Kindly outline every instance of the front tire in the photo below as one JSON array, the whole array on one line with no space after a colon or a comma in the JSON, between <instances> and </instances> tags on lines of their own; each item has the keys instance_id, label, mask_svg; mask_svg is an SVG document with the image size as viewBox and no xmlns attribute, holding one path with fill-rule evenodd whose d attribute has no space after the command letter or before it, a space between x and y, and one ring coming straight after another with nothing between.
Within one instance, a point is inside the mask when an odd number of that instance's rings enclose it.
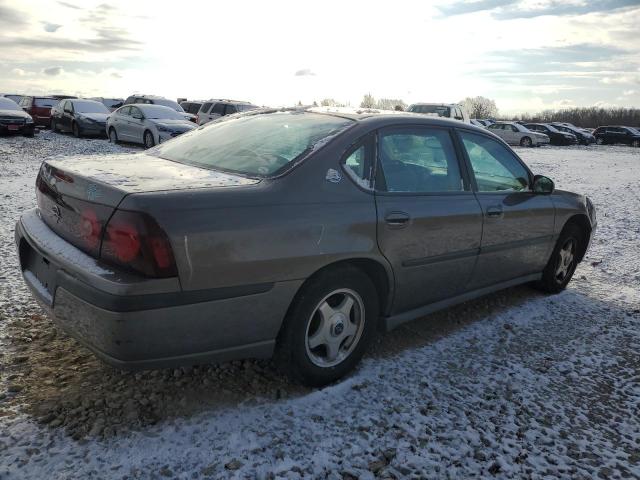
<instances>
[{"instance_id":1,"label":"front tire","mask_svg":"<svg viewBox=\"0 0 640 480\"><path fill-rule=\"evenodd\" d=\"M635 140L632 142L632 146L637 148L640 147L640 140Z\"/></svg>"},{"instance_id":2,"label":"front tire","mask_svg":"<svg viewBox=\"0 0 640 480\"><path fill-rule=\"evenodd\" d=\"M52 118L51 121L51 130L54 132L59 133L59 131L57 123L55 120L55 119Z\"/></svg>"},{"instance_id":3,"label":"front tire","mask_svg":"<svg viewBox=\"0 0 640 480\"><path fill-rule=\"evenodd\" d=\"M535 284L537 288L548 293L558 293L564 290L571 279L574 273L578 263L578 254L585 239L582 230L576 225L568 225L563 230L558 240L551 256L543 272L542 279Z\"/></svg>"},{"instance_id":4,"label":"front tire","mask_svg":"<svg viewBox=\"0 0 640 480\"><path fill-rule=\"evenodd\" d=\"M530 137L526 136L522 138L520 142L520 146L525 147L532 147L533 145L532 139Z\"/></svg>"},{"instance_id":5,"label":"front tire","mask_svg":"<svg viewBox=\"0 0 640 480\"><path fill-rule=\"evenodd\" d=\"M79 126L75 121L72 125L72 131L73 135L77 138L80 138L81 136L81 131Z\"/></svg>"},{"instance_id":6,"label":"front tire","mask_svg":"<svg viewBox=\"0 0 640 480\"><path fill-rule=\"evenodd\" d=\"M148 130L146 130L143 136L143 140L145 148L151 148L155 145L155 141L152 132Z\"/></svg>"},{"instance_id":7,"label":"front tire","mask_svg":"<svg viewBox=\"0 0 640 480\"><path fill-rule=\"evenodd\" d=\"M596 144L599 145L604 145L605 143L604 139L600 137L597 137L596 140Z\"/></svg>"},{"instance_id":8,"label":"front tire","mask_svg":"<svg viewBox=\"0 0 640 480\"><path fill-rule=\"evenodd\" d=\"M379 311L378 297L376 289L369 277L361 271L353 267L345 266L321 272L307 281L294 300L285 319L277 344L275 359L280 369L295 382L315 387L320 387L340 379L357 365L375 335Z\"/></svg>"}]
</instances>

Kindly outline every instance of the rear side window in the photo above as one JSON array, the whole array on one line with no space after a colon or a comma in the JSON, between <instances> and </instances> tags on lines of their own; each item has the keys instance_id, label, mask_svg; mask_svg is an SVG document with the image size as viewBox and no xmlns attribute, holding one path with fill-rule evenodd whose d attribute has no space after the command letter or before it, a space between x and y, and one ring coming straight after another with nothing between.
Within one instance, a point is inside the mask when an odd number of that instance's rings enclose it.
<instances>
[{"instance_id":1,"label":"rear side window","mask_svg":"<svg viewBox=\"0 0 640 480\"><path fill-rule=\"evenodd\" d=\"M227 105L226 106L225 115L229 115L232 114L237 113L237 110L235 106L230 104L229 104Z\"/></svg>"},{"instance_id":2,"label":"rear side window","mask_svg":"<svg viewBox=\"0 0 640 480\"><path fill-rule=\"evenodd\" d=\"M467 132L460 132L476 181L479 192L523 191L528 189L529 181L529 176L527 171L510 150L500 143L488 137Z\"/></svg>"},{"instance_id":3,"label":"rear side window","mask_svg":"<svg viewBox=\"0 0 640 480\"><path fill-rule=\"evenodd\" d=\"M343 163L345 170L352 179L360 186L367 189L371 188L371 162L370 160L372 156L372 139L367 139L366 141L348 151L343 160Z\"/></svg>"},{"instance_id":4,"label":"rear side window","mask_svg":"<svg viewBox=\"0 0 640 480\"><path fill-rule=\"evenodd\" d=\"M393 192L413 192L417 193L463 191L463 185L457 158L450 135L448 130L422 128L414 129L399 129L380 135L378 154L386 191Z\"/></svg>"},{"instance_id":5,"label":"rear side window","mask_svg":"<svg viewBox=\"0 0 640 480\"><path fill-rule=\"evenodd\" d=\"M211 112L212 116L214 114L220 115L220 116L224 115L225 105L225 104L220 103L216 103Z\"/></svg>"},{"instance_id":6,"label":"rear side window","mask_svg":"<svg viewBox=\"0 0 640 480\"><path fill-rule=\"evenodd\" d=\"M205 103L200 107L199 112L205 113L208 112L212 105L211 101L207 103Z\"/></svg>"}]
</instances>

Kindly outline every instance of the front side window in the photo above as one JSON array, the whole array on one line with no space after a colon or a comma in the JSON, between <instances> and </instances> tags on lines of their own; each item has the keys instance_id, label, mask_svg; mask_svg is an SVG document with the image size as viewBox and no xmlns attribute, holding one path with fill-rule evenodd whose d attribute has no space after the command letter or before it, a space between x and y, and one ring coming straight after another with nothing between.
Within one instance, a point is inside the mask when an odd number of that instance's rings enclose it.
<instances>
[{"instance_id":1,"label":"front side window","mask_svg":"<svg viewBox=\"0 0 640 480\"><path fill-rule=\"evenodd\" d=\"M479 192L524 191L528 189L529 183L529 173L508 148L491 138L467 132L460 132L476 181Z\"/></svg>"},{"instance_id":2,"label":"front side window","mask_svg":"<svg viewBox=\"0 0 640 480\"><path fill-rule=\"evenodd\" d=\"M463 191L463 185L457 158L449 132L443 129L403 129L381 135L379 142L379 160L386 190L390 192L414 192L418 193Z\"/></svg>"},{"instance_id":3,"label":"front side window","mask_svg":"<svg viewBox=\"0 0 640 480\"><path fill-rule=\"evenodd\" d=\"M117 110L118 115L128 116L130 113L132 107L126 106Z\"/></svg>"},{"instance_id":4,"label":"front side window","mask_svg":"<svg viewBox=\"0 0 640 480\"><path fill-rule=\"evenodd\" d=\"M237 113L237 110L235 106L230 104L229 103L226 107L225 114L228 115L232 114Z\"/></svg>"},{"instance_id":5,"label":"front side window","mask_svg":"<svg viewBox=\"0 0 640 480\"><path fill-rule=\"evenodd\" d=\"M267 176L282 172L298 161L303 159L332 138L352 125L354 120L328 115L304 112L285 111L274 113L232 117L189 132L159 146L151 153L165 159L201 167L260 176Z\"/></svg>"}]
</instances>

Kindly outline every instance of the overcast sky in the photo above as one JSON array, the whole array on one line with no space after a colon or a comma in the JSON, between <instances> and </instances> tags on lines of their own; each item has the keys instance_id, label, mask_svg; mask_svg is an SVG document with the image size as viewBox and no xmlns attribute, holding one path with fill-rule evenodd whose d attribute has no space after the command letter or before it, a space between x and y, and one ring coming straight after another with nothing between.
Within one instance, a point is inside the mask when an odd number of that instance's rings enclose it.
<instances>
[{"instance_id":1,"label":"overcast sky","mask_svg":"<svg viewBox=\"0 0 640 480\"><path fill-rule=\"evenodd\" d=\"M412 102L456 102L467 96L481 95L494 99L502 113L516 113L569 106L611 105L640 107L640 1L527 0L519 1L489 0L428 2L420 1L250 1L98 1L0 0L0 93L64 93L87 96L127 96L134 92L158 94L171 98L237 98L263 105L283 105L331 98L357 106L365 93Z\"/></svg>"}]
</instances>

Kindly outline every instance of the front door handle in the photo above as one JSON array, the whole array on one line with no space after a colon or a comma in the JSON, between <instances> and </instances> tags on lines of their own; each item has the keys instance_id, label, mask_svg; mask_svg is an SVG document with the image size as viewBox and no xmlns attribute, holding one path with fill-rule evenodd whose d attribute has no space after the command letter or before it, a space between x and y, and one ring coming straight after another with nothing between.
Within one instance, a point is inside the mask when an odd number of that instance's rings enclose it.
<instances>
[{"instance_id":1,"label":"front door handle","mask_svg":"<svg viewBox=\"0 0 640 480\"><path fill-rule=\"evenodd\" d=\"M486 212L486 216L490 218L502 218L503 216L503 210L502 206L498 205L494 205L496 206L491 206L487 207Z\"/></svg>"},{"instance_id":2,"label":"front door handle","mask_svg":"<svg viewBox=\"0 0 640 480\"><path fill-rule=\"evenodd\" d=\"M389 227L394 228L402 228L406 226L409 222L410 218L409 214L402 212L391 212L385 216L385 221Z\"/></svg>"}]
</instances>

